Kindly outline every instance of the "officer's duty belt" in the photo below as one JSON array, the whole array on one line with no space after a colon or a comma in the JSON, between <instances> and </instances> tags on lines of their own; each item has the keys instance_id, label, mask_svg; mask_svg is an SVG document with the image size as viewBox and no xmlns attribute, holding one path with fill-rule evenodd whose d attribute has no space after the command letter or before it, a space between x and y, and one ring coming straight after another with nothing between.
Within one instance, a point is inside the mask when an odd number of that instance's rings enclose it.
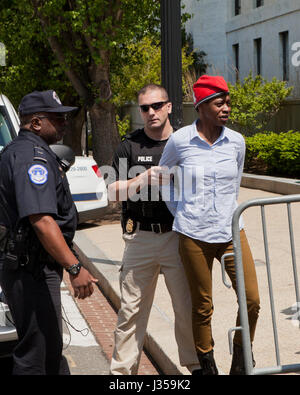
<instances>
[{"instance_id":1,"label":"officer's duty belt","mask_svg":"<svg viewBox=\"0 0 300 395\"><path fill-rule=\"evenodd\" d=\"M156 223L146 223L140 222L139 225L139 229L145 231L151 231L155 233L164 233L168 232L172 230L172 224Z\"/></svg>"}]
</instances>

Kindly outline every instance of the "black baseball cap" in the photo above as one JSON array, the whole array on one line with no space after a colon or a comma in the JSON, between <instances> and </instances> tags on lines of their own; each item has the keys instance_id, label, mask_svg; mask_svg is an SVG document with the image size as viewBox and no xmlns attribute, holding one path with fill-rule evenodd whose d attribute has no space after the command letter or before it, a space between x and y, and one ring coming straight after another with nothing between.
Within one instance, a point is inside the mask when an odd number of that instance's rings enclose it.
<instances>
[{"instance_id":1,"label":"black baseball cap","mask_svg":"<svg viewBox=\"0 0 300 395\"><path fill-rule=\"evenodd\" d=\"M51 90L45 91L35 91L24 96L21 101L19 107L19 114L22 115L33 114L38 112L57 113L65 113L74 111L78 109L78 107L63 106L58 96L55 91Z\"/></svg>"}]
</instances>

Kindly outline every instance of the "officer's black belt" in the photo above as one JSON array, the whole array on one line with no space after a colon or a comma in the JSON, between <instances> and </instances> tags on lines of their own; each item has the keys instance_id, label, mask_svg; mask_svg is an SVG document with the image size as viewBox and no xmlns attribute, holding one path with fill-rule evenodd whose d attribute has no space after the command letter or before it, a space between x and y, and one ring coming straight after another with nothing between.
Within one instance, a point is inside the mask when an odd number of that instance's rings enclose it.
<instances>
[{"instance_id":1,"label":"officer's black belt","mask_svg":"<svg viewBox=\"0 0 300 395\"><path fill-rule=\"evenodd\" d=\"M172 224L156 223L146 223L140 222L139 225L139 229L145 231L151 231L155 233L164 233L168 232L172 230Z\"/></svg>"}]
</instances>

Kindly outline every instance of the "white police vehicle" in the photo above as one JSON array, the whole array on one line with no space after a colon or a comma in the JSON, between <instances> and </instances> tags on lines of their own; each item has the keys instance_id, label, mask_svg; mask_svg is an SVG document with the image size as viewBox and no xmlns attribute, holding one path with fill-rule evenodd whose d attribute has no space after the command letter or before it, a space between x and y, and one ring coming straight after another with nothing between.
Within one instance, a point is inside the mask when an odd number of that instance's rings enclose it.
<instances>
[{"instance_id":1,"label":"white police vehicle","mask_svg":"<svg viewBox=\"0 0 300 395\"><path fill-rule=\"evenodd\" d=\"M91 157L84 157L76 156L75 161L67 173L67 176L72 196L79 214L79 222L97 219L103 208L108 205L107 194L105 183L96 163ZM17 136L19 129L19 118L14 108L6 96L0 93L0 150L10 142L14 138ZM9 356L17 340L17 334L7 305L0 286L0 361ZM0 369L2 373L1 365Z\"/></svg>"},{"instance_id":2,"label":"white police vehicle","mask_svg":"<svg viewBox=\"0 0 300 395\"><path fill-rule=\"evenodd\" d=\"M0 360L10 356L13 349L16 344L17 340L17 335L15 327L12 319L11 314L5 300L5 299L0 286ZM1 372L3 370L0 368Z\"/></svg>"}]
</instances>

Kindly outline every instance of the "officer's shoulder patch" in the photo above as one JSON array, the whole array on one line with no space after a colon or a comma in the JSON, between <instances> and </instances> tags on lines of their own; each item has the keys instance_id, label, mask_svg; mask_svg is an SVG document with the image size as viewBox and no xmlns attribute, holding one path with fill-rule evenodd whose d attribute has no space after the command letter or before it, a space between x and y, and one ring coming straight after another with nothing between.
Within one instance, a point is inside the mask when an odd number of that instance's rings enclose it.
<instances>
[{"instance_id":1,"label":"officer's shoulder patch","mask_svg":"<svg viewBox=\"0 0 300 395\"><path fill-rule=\"evenodd\" d=\"M30 179L32 183L39 185L45 184L47 182L48 178L48 171L45 166L38 164L34 164L29 168L28 173Z\"/></svg>"}]
</instances>

